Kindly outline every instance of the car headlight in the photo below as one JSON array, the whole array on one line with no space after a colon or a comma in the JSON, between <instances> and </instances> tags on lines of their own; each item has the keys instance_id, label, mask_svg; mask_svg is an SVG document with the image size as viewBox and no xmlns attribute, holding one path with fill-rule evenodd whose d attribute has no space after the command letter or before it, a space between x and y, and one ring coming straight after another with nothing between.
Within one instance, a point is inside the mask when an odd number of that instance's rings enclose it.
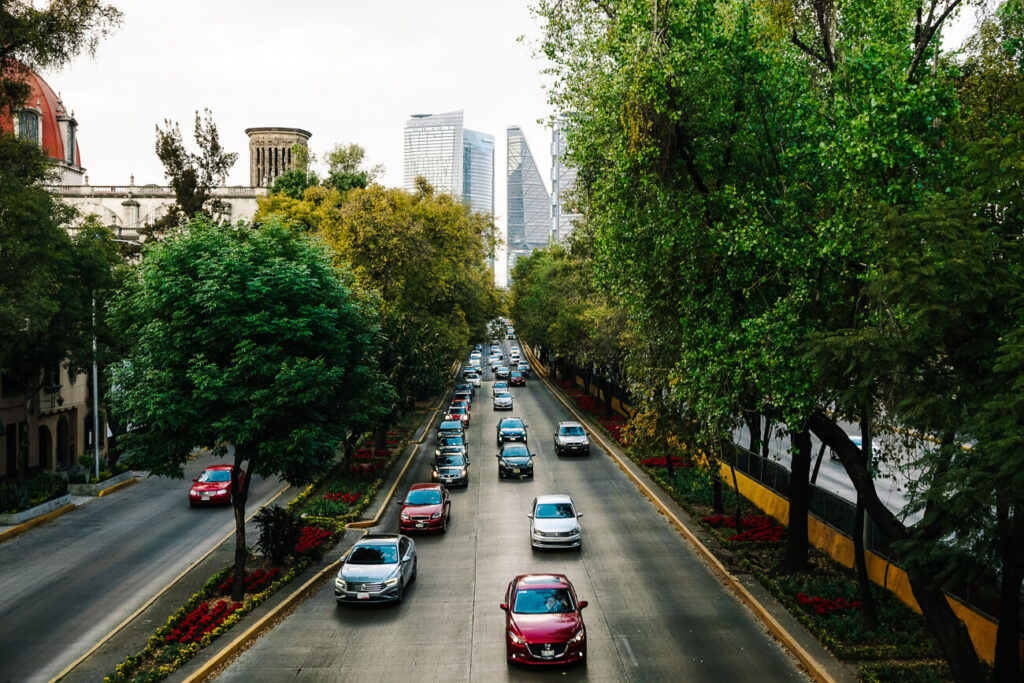
<instances>
[{"instance_id":1,"label":"car headlight","mask_svg":"<svg viewBox=\"0 0 1024 683\"><path fill-rule=\"evenodd\" d=\"M468 471L464 468L463 467L460 471L460 476L465 476L467 472Z\"/></svg>"},{"instance_id":2,"label":"car headlight","mask_svg":"<svg viewBox=\"0 0 1024 683\"><path fill-rule=\"evenodd\" d=\"M192 496L198 496L200 495L197 491L193 490L190 490L189 495Z\"/></svg>"},{"instance_id":3,"label":"car headlight","mask_svg":"<svg viewBox=\"0 0 1024 683\"><path fill-rule=\"evenodd\" d=\"M432 476L433 478L437 478L438 476L438 471L436 470L432 470Z\"/></svg>"},{"instance_id":4,"label":"car headlight","mask_svg":"<svg viewBox=\"0 0 1024 683\"><path fill-rule=\"evenodd\" d=\"M410 519L409 515L405 513L401 513L400 517L403 521L407 521Z\"/></svg>"},{"instance_id":5,"label":"car headlight","mask_svg":"<svg viewBox=\"0 0 1024 683\"><path fill-rule=\"evenodd\" d=\"M347 584L345 580L339 575L336 579L336 587L340 590L347 590Z\"/></svg>"},{"instance_id":6,"label":"car headlight","mask_svg":"<svg viewBox=\"0 0 1024 683\"><path fill-rule=\"evenodd\" d=\"M431 515L431 519L437 519L441 516L441 512L436 512Z\"/></svg>"},{"instance_id":7,"label":"car headlight","mask_svg":"<svg viewBox=\"0 0 1024 683\"><path fill-rule=\"evenodd\" d=\"M520 645L526 645L526 641L521 636L510 630L508 632L509 639L514 643Z\"/></svg>"},{"instance_id":8,"label":"car headlight","mask_svg":"<svg viewBox=\"0 0 1024 683\"><path fill-rule=\"evenodd\" d=\"M440 454L440 449L438 448L436 449L435 450L435 456L439 456Z\"/></svg>"},{"instance_id":9,"label":"car headlight","mask_svg":"<svg viewBox=\"0 0 1024 683\"><path fill-rule=\"evenodd\" d=\"M399 581L399 577L395 576L384 581L384 587L390 587L396 585Z\"/></svg>"},{"instance_id":10,"label":"car headlight","mask_svg":"<svg viewBox=\"0 0 1024 683\"><path fill-rule=\"evenodd\" d=\"M577 526L577 527L572 530L571 533L571 534L575 535L579 535L581 532L580 527Z\"/></svg>"},{"instance_id":11,"label":"car headlight","mask_svg":"<svg viewBox=\"0 0 1024 683\"><path fill-rule=\"evenodd\" d=\"M585 630L582 626L577 633L573 637L569 642L572 643L578 643L583 641L585 637Z\"/></svg>"}]
</instances>

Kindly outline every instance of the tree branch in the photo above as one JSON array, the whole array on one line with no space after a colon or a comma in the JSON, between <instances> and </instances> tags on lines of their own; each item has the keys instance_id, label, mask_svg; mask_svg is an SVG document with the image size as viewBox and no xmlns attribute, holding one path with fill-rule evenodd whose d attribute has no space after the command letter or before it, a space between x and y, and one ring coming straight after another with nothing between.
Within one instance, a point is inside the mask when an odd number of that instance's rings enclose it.
<instances>
[{"instance_id":1,"label":"tree branch","mask_svg":"<svg viewBox=\"0 0 1024 683\"><path fill-rule=\"evenodd\" d=\"M823 56L807 45L800 40L795 29L791 32L790 41L802 51L808 55L815 59L828 68L828 63Z\"/></svg>"},{"instance_id":2,"label":"tree branch","mask_svg":"<svg viewBox=\"0 0 1024 683\"><path fill-rule=\"evenodd\" d=\"M928 19L922 24L920 7L918 11L918 23L915 29L915 52L905 80L910 83L915 79L917 70L924 56L925 51L939 28L952 11L960 4L962 0L952 0L933 23L932 19L939 0L933 0Z\"/></svg>"}]
</instances>

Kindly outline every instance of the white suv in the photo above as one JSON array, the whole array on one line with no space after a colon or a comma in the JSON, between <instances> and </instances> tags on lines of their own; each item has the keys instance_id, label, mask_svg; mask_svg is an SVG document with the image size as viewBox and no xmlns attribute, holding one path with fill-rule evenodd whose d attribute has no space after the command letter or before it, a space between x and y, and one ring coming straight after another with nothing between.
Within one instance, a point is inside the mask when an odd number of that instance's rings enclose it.
<instances>
[{"instance_id":1,"label":"white suv","mask_svg":"<svg viewBox=\"0 0 1024 683\"><path fill-rule=\"evenodd\" d=\"M590 455L590 443L586 431L580 422L572 421L564 421L559 423L554 439L554 447L557 455L562 455L568 453L574 453L586 455Z\"/></svg>"}]
</instances>

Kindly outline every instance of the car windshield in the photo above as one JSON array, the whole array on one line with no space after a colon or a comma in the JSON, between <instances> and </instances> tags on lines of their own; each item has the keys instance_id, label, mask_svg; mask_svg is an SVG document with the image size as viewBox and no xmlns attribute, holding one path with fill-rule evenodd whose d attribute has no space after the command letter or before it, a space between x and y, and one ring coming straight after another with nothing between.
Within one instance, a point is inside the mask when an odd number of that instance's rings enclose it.
<instances>
[{"instance_id":1,"label":"car windshield","mask_svg":"<svg viewBox=\"0 0 1024 683\"><path fill-rule=\"evenodd\" d=\"M522 429L523 425L522 421L518 419L505 419L501 425L502 429Z\"/></svg>"},{"instance_id":2,"label":"car windshield","mask_svg":"<svg viewBox=\"0 0 1024 683\"><path fill-rule=\"evenodd\" d=\"M444 421L439 425L439 430L443 432L447 431L451 431L462 432L462 426L460 422L454 421Z\"/></svg>"},{"instance_id":3,"label":"car windshield","mask_svg":"<svg viewBox=\"0 0 1024 683\"><path fill-rule=\"evenodd\" d=\"M437 458L436 463L438 467L462 467L464 464L464 460L463 456L456 454L450 455L442 455Z\"/></svg>"},{"instance_id":4,"label":"car windshield","mask_svg":"<svg viewBox=\"0 0 1024 683\"><path fill-rule=\"evenodd\" d=\"M449 436L447 437L442 437L438 445L441 447L447 446L464 447L464 443L462 438L457 436Z\"/></svg>"},{"instance_id":5,"label":"car windshield","mask_svg":"<svg viewBox=\"0 0 1024 683\"><path fill-rule=\"evenodd\" d=\"M435 489L425 489L423 490L417 490L409 492L405 502L408 505L433 505L441 503L441 493Z\"/></svg>"},{"instance_id":6,"label":"car windshield","mask_svg":"<svg viewBox=\"0 0 1024 683\"><path fill-rule=\"evenodd\" d=\"M506 382L495 382L494 385L494 389L503 389L508 387L506 386L508 386Z\"/></svg>"},{"instance_id":7,"label":"car windshield","mask_svg":"<svg viewBox=\"0 0 1024 683\"><path fill-rule=\"evenodd\" d=\"M564 426L560 428L560 435L567 436L583 436L585 433L582 427L578 426Z\"/></svg>"},{"instance_id":8,"label":"car windshield","mask_svg":"<svg viewBox=\"0 0 1024 683\"><path fill-rule=\"evenodd\" d=\"M230 471L220 470L206 470L198 477L198 482L202 483L217 482L227 482L231 480L231 475Z\"/></svg>"},{"instance_id":9,"label":"car windshield","mask_svg":"<svg viewBox=\"0 0 1024 683\"><path fill-rule=\"evenodd\" d=\"M521 445L507 445L502 451L502 456L506 458L511 458L528 457L529 453L526 447Z\"/></svg>"},{"instance_id":10,"label":"car windshield","mask_svg":"<svg viewBox=\"0 0 1024 683\"><path fill-rule=\"evenodd\" d=\"M509 392L505 391L499 391L496 395L497 398L507 398L511 399L511 395Z\"/></svg>"},{"instance_id":11,"label":"car windshield","mask_svg":"<svg viewBox=\"0 0 1024 683\"><path fill-rule=\"evenodd\" d=\"M398 554L397 547L390 545L364 545L355 547L347 559L347 563L352 564L372 565L377 564L394 564L398 562Z\"/></svg>"},{"instance_id":12,"label":"car windshield","mask_svg":"<svg viewBox=\"0 0 1024 683\"><path fill-rule=\"evenodd\" d=\"M454 406L449 409L448 413L451 415L458 415L465 414L466 411L464 407L460 406Z\"/></svg>"},{"instance_id":13,"label":"car windshield","mask_svg":"<svg viewBox=\"0 0 1024 683\"><path fill-rule=\"evenodd\" d=\"M537 589L517 590L513 612L521 614L546 614L565 613L574 611L571 595L566 588L542 589Z\"/></svg>"},{"instance_id":14,"label":"car windshield","mask_svg":"<svg viewBox=\"0 0 1024 683\"><path fill-rule=\"evenodd\" d=\"M557 518L571 518L576 516L571 503L538 503L535 517L540 519Z\"/></svg>"}]
</instances>

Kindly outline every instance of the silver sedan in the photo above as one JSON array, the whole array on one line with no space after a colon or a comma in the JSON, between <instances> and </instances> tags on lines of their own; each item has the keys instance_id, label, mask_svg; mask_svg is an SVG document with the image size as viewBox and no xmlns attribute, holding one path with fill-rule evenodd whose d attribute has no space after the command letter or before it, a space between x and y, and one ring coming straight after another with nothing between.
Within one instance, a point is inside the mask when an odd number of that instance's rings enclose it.
<instances>
[{"instance_id":1,"label":"silver sedan","mask_svg":"<svg viewBox=\"0 0 1024 683\"><path fill-rule=\"evenodd\" d=\"M527 516L531 519L530 534L532 548L568 548L581 547L582 536L578 518L582 517L582 513L576 511L571 496L559 494L537 496L534 500L531 512Z\"/></svg>"}]
</instances>

